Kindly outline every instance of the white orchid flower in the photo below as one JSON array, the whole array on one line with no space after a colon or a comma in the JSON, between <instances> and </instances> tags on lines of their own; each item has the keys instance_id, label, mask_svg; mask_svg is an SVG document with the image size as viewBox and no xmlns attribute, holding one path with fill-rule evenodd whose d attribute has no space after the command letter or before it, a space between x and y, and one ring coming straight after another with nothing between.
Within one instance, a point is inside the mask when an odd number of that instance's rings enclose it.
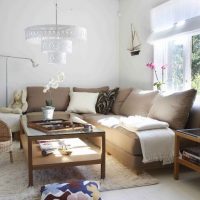
<instances>
[{"instance_id":1,"label":"white orchid flower","mask_svg":"<svg viewBox=\"0 0 200 200\"><path fill-rule=\"evenodd\" d=\"M52 77L48 83L48 85L50 85L54 83L55 81L54 77L53 79Z\"/></svg>"},{"instance_id":2,"label":"white orchid flower","mask_svg":"<svg viewBox=\"0 0 200 200\"><path fill-rule=\"evenodd\" d=\"M65 77L65 76L64 72L59 72L57 76L57 78L59 82L63 82Z\"/></svg>"},{"instance_id":3,"label":"white orchid flower","mask_svg":"<svg viewBox=\"0 0 200 200\"><path fill-rule=\"evenodd\" d=\"M47 88L44 88L43 91L43 93L47 93L48 89L47 91Z\"/></svg>"},{"instance_id":4,"label":"white orchid flower","mask_svg":"<svg viewBox=\"0 0 200 200\"><path fill-rule=\"evenodd\" d=\"M64 81L65 75L63 72L59 72L55 77L51 78L47 85L44 87L43 92L46 93L50 88L57 89L59 87L59 83Z\"/></svg>"},{"instance_id":5,"label":"white orchid flower","mask_svg":"<svg viewBox=\"0 0 200 200\"><path fill-rule=\"evenodd\" d=\"M59 83L60 82L56 81L55 82L51 84L51 88L56 89L59 87Z\"/></svg>"},{"instance_id":6,"label":"white orchid flower","mask_svg":"<svg viewBox=\"0 0 200 200\"><path fill-rule=\"evenodd\" d=\"M48 83L44 88L43 91L43 93L46 93L50 88Z\"/></svg>"}]
</instances>

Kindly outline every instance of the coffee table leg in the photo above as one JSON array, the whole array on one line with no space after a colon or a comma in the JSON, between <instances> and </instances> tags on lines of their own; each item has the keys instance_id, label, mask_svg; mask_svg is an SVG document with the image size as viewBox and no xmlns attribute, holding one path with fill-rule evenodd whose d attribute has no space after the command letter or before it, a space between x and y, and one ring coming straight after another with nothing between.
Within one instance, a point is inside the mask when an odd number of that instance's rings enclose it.
<instances>
[{"instance_id":1,"label":"coffee table leg","mask_svg":"<svg viewBox=\"0 0 200 200\"><path fill-rule=\"evenodd\" d=\"M28 186L31 187L29 186L33 186L33 175L32 160L32 140L30 139L28 139L28 170L29 182Z\"/></svg>"},{"instance_id":2,"label":"coffee table leg","mask_svg":"<svg viewBox=\"0 0 200 200\"><path fill-rule=\"evenodd\" d=\"M101 179L104 179L105 177L105 161L106 163L105 158L105 135L103 135L102 138L102 142L101 149L102 147L101 152L102 150L101 155Z\"/></svg>"},{"instance_id":3,"label":"coffee table leg","mask_svg":"<svg viewBox=\"0 0 200 200\"><path fill-rule=\"evenodd\" d=\"M174 179L178 180L179 178L179 172L180 168L178 160L179 156L180 146L180 139L176 134L175 137L175 148L174 163Z\"/></svg>"}]
</instances>

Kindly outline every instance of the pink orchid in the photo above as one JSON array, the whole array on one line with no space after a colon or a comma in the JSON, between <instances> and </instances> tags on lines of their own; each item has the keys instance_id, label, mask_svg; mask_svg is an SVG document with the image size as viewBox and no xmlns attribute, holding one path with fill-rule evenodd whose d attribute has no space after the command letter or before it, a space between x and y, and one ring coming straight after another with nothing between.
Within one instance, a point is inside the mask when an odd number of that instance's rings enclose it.
<instances>
[{"instance_id":1,"label":"pink orchid","mask_svg":"<svg viewBox=\"0 0 200 200\"><path fill-rule=\"evenodd\" d=\"M163 70L165 70L167 66L168 65L162 65L161 68Z\"/></svg>"},{"instance_id":2,"label":"pink orchid","mask_svg":"<svg viewBox=\"0 0 200 200\"><path fill-rule=\"evenodd\" d=\"M163 64L161 67L162 71L162 78L161 76L162 80L161 81L159 80L158 75L156 69L156 65L152 62L151 63L147 63L146 66L149 68L154 71L157 82L156 81L153 85L158 87L156 88L160 88L163 83L164 85L164 70L166 69L167 65Z\"/></svg>"},{"instance_id":3,"label":"pink orchid","mask_svg":"<svg viewBox=\"0 0 200 200\"><path fill-rule=\"evenodd\" d=\"M148 63L145 65L151 69L155 69L155 65L151 62L152 63Z\"/></svg>"}]
</instances>

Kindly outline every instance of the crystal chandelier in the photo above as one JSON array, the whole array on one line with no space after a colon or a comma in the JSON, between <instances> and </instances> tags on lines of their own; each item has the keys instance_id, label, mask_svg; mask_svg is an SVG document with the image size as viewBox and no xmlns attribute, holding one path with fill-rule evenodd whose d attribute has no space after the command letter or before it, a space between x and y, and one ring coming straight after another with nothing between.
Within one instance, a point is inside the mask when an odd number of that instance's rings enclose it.
<instances>
[{"instance_id":1,"label":"crystal chandelier","mask_svg":"<svg viewBox=\"0 0 200 200\"><path fill-rule=\"evenodd\" d=\"M42 25L38 25L27 27L25 30L25 36L26 40L36 44L41 43L41 50L43 53L47 53L48 57L48 63L57 64L66 64L66 60L67 54L73 53L72 52L72 41L75 39L82 40L86 40L87 38L87 30L83 27L81 27L73 25L59 25L57 22L57 15L58 5L56 1L56 24Z\"/></svg>"}]
</instances>

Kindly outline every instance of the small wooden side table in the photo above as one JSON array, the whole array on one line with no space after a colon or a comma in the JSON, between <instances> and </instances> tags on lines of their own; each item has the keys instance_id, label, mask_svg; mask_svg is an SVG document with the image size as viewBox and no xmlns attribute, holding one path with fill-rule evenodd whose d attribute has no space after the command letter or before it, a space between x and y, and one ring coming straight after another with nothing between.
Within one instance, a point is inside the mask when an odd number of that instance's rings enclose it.
<instances>
[{"instance_id":1,"label":"small wooden side table","mask_svg":"<svg viewBox=\"0 0 200 200\"><path fill-rule=\"evenodd\" d=\"M174 177L177 181L179 179L180 165L183 165L198 172L200 172L200 165L198 165L187 160L182 159L179 155L180 149L180 139L183 138L187 140L189 140L195 142L200 143L200 128L196 129L187 129L177 130L175 134L175 150L174 167Z\"/></svg>"}]
</instances>

